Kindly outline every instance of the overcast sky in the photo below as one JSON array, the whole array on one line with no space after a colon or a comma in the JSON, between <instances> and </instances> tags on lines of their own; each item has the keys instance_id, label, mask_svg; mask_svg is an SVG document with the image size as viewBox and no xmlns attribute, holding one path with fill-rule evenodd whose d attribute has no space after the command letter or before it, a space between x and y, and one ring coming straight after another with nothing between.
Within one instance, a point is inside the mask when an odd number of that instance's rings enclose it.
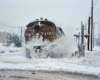
<instances>
[{"instance_id":1,"label":"overcast sky","mask_svg":"<svg viewBox=\"0 0 100 80\"><path fill-rule=\"evenodd\" d=\"M25 28L26 25L30 22L36 19L39 19L41 17L46 18L51 21L55 23L58 26L63 28L65 32L76 32L76 29L81 27L81 22L82 20L84 24L87 23L87 20L90 13L91 7L91 0L0 0L0 22L3 23L7 24L12 25L15 27L19 27L21 26ZM0 25L1 29L6 31L6 30L10 29L9 27L2 25ZM94 12L97 11L97 10L100 6L99 7L100 1L100 0L98 0L97 4L96 4ZM96 27L100 26L100 23L96 22L98 24L95 24ZM100 9L98 12L100 13ZM96 0L93 1L96 2ZM19 28L18 30L20 30Z\"/></svg>"}]
</instances>

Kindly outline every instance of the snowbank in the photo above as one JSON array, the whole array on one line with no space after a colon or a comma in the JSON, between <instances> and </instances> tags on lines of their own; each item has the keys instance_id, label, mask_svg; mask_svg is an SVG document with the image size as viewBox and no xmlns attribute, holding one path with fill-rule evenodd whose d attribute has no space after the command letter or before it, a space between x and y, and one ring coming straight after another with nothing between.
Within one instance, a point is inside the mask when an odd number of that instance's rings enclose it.
<instances>
[{"instance_id":1,"label":"snowbank","mask_svg":"<svg viewBox=\"0 0 100 80\"><path fill-rule=\"evenodd\" d=\"M27 59L24 52L24 47L22 48L17 48L7 47L3 47L1 48L0 46L1 49L0 50L3 49L5 50L5 53L4 54L0 53L0 69L7 69L5 68L12 69L18 69L33 70L46 70L61 71L68 71L73 73L73 72L85 74L89 74L98 75L99 77L100 73L100 51L99 53L100 48L98 48L98 49L91 52L92 51L86 51L85 57L81 57L79 58L76 56L75 56L71 58L70 57L64 58L54 58L38 59L34 58L30 59ZM13 53L7 52L7 48L9 52L10 49L20 50L17 52L11 52Z\"/></svg>"},{"instance_id":2,"label":"snowbank","mask_svg":"<svg viewBox=\"0 0 100 80\"><path fill-rule=\"evenodd\" d=\"M11 47L13 46L6 47L8 46L2 46L2 43L0 43L0 53L6 53L17 52L21 51L21 48Z\"/></svg>"}]
</instances>

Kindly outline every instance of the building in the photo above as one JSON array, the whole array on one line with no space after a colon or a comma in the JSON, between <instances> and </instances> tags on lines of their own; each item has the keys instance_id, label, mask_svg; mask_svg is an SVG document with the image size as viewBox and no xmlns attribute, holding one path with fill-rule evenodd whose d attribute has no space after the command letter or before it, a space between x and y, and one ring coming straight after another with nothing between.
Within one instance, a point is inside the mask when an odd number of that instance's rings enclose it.
<instances>
[{"instance_id":1,"label":"building","mask_svg":"<svg viewBox=\"0 0 100 80\"><path fill-rule=\"evenodd\" d=\"M98 28L98 35L100 38L100 25Z\"/></svg>"},{"instance_id":2,"label":"building","mask_svg":"<svg viewBox=\"0 0 100 80\"><path fill-rule=\"evenodd\" d=\"M7 41L6 35L7 36L6 32L0 32L0 43L6 43Z\"/></svg>"}]
</instances>

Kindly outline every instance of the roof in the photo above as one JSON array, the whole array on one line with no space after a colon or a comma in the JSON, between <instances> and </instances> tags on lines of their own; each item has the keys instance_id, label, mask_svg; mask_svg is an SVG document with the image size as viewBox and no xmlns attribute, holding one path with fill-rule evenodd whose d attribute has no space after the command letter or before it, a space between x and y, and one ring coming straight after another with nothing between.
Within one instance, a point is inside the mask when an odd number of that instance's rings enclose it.
<instances>
[{"instance_id":1,"label":"roof","mask_svg":"<svg viewBox=\"0 0 100 80\"><path fill-rule=\"evenodd\" d=\"M36 22L46 21L51 23L55 25L53 22L46 20L36 20L31 22L25 27L30 27L36 24Z\"/></svg>"}]
</instances>

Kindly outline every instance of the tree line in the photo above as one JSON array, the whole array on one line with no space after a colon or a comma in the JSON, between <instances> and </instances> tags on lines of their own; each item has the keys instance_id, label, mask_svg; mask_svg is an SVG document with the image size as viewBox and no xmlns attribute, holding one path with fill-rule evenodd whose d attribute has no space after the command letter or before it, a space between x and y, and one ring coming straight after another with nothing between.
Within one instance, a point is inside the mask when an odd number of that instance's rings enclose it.
<instances>
[{"instance_id":1,"label":"tree line","mask_svg":"<svg viewBox=\"0 0 100 80\"><path fill-rule=\"evenodd\" d=\"M11 46L9 45L13 44L15 48L16 47L21 47L22 46L22 42L20 36L18 36L18 35L13 33L11 34L12 33L7 33L7 46Z\"/></svg>"}]
</instances>

